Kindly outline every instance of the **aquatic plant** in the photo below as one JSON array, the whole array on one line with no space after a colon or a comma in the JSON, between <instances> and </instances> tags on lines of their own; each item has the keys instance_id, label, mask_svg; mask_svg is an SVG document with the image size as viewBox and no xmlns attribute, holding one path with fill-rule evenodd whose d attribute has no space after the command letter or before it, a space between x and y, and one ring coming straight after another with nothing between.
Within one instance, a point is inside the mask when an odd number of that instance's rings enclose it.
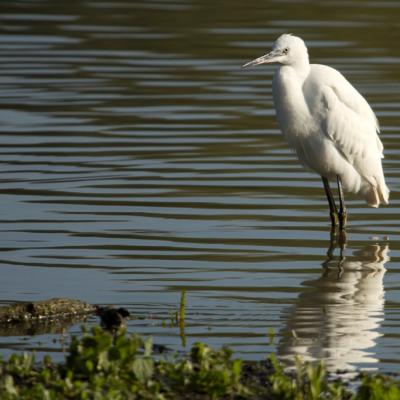
<instances>
[{"instance_id":1,"label":"aquatic plant","mask_svg":"<svg viewBox=\"0 0 400 400\"><path fill-rule=\"evenodd\" d=\"M224 347L216 351L203 343L195 343L187 356L181 357L168 355L161 357L152 355L152 340L129 334L123 328L112 334L96 326L89 332L84 330L81 338L73 337L65 362L60 364L54 363L48 355L41 363L36 362L33 353L13 355L7 360L0 359L0 398L5 400L50 399L105 399L109 400L142 399L146 400L215 399L256 400L260 399L311 400L323 399L334 400L396 400L400 398L400 386L398 381L388 376L363 374L360 379L358 389L352 392L343 380L337 379L332 381L328 376L322 363L310 364L297 359L295 372L287 372L273 355L265 362L247 362L233 358L231 350Z\"/></svg>"}]
</instances>

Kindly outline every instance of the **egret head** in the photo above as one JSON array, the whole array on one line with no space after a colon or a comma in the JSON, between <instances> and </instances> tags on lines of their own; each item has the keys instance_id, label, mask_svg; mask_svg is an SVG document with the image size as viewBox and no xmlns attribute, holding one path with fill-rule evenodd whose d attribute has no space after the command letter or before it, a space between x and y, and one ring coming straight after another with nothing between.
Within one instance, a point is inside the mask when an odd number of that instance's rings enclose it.
<instances>
[{"instance_id":1,"label":"egret head","mask_svg":"<svg viewBox=\"0 0 400 400\"><path fill-rule=\"evenodd\" d=\"M278 63L284 65L293 65L297 63L306 61L308 64L308 55L307 48L304 42L301 38L294 36L290 34L283 34L275 41L272 47L272 51L263 56L260 57L243 65L245 67L257 65L267 63Z\"/></svg>"}]
</instances>

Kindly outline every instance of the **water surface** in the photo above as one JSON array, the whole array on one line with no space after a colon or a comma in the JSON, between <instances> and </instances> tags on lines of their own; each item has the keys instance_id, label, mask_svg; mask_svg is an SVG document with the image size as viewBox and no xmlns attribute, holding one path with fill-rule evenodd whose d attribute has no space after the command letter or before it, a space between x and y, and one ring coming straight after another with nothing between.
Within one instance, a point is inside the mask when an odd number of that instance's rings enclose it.
<instances>
[{"instance_id":1,"label":"water surface","mask_svg":"<svg viewBox=\"0 0 400 400\"><path fill-rule=\"evenodd\" d=\"M1 149L0 166L1 304L61 296L78 298L92 303L125 306L138 318L129 321L129 331L153 335L155 342L183 351L200 339L214 346L229 344L242 359L263 359L271 350L288 360L296 353L307 359L324 359L331 370L360 368L399 371L400 341L399 197L400 147L398 138L400 118L399 29L399 5L397 1L376 2L250 1L168 0L47 2L3 1L0 6L0 117ZM384 169L391 192L391 206L372 210L361 201L349 196L350 225L344 259L326 257L330 239L327 206L319 177L303 170L282 139L275 122L271 93L272 66L241 70L241 64L265 53L275 38L286 31L304 37L313 61L337 67L366 97L379 117L385 151ZM59 333L30 336L4 336L0 341L3 355L19 349L33 349L62 359ZM170 316L178 307L182 288L187 294L185 341L177 328L169 325ZM79 325L73 325L69 333L80 333ZM268 338L270 328L276 333L273 343Z\"/></svg>"}]
</instances>

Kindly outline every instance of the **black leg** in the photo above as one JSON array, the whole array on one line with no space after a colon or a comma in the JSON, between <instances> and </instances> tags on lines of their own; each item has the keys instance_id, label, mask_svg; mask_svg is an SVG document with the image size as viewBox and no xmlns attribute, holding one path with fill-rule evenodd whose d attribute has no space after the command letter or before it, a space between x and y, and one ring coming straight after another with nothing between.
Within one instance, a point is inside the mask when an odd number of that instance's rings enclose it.
<instances>
[{"instance_id":1,"label":"black leg","mask_svg":"<svg viewBox=\"0 0 400 400\"><path fill-rule=\"evenodd\" d=\"M345 206L343 190L340 178L341 177L337 176L337 181L339 197L339 210L338 214L339 218L339 222L340 230L344 230L346 226L347 218L347 210Z\"/></svg>"},{"instance_id":2,"label":"black leg","mask_svg":"<svg viewBox=\"0 0 400 400\"><path fill-rule=\"evenodd\" d=\"M322 179L325 191L329 205L330 211L330 216L331 220L332 228L333 229L337 226L339 221L337 208L335 202L334 197L330 188L329 183L327 178L323 177L322 178Z\"/></svg>"}]
</instances>

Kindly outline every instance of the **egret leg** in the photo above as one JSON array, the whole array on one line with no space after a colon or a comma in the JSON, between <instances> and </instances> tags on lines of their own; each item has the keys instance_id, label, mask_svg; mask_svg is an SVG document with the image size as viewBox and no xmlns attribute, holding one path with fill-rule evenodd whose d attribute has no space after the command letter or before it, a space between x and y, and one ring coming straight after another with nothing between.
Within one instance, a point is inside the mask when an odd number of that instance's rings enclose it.
<instances>
[{"instance_id":1,"label":"egret leg","mask_svg":"<svg viewBox=\"0 0 400 400\"><path fill-rule=\"evenodd\" d=\"M327 262L331 261L333 258L333 254L335 250L338 246L339 244L340 253L340 257L343 258L344 256L344 250L346 249L347 243L347 235L345 230L343 230L339 231L339 236L337 230L338 229L332 229L330 233L330 241L329 246L327 252Z\"/></svg>"},{"instance_id":2,"label":"egret leg","mask_svg":"<svg viewBox=\"0 0 400 400\"><path fill-rule=\"evenodd\" d=\"M329 183L327 178L323 177L322 178L322 179L325 191L329 205L330 211L330 216L331 220L332 228L333 229L338 225L339 221L338 213L334 198L334 197L330 188Z\"/></svg>"},{"instance_id":3,"label":"egret leg","mask_svg":"<svg viewBox=\"0 0 400 400\"><path fill-rule=\"evenodd\" d=\"M327 259L321 264L324 268L324 274L327 274L329 270L329 265L334 259L334 252L339 244L339 251L340 249L339 258L337 263L338 277L339 280L343 273L343 265L345 258L345 251L347 244L347 240L346 231L340 231L338 239L336 230L331 230L330 241L327 253Z\"/></svg>"},{"instance_id":4,"label":"egret leg","mask_svg":"<svg viewBox=\"0 0 400 400\"><path fill-rule=\"evenodd\" d=\"M329 246L327 252L327 260L323 263L324 267L326 263L327 266L328 264L333 258L333 254L337 246L337 228L336 230L334 226L331 230L330 235L330 241Z\"/></svg>"},{"instance_id":5,"label":"egret leg","mask_svg":"<svg viewBox=\"0 0 400 400\"><path fill-rule=\"evenodd\" d=\"M341 177L337 176L337 181L339 197L339 210L338 214L339 218L339 222L340 230L344 230L346 226L347 218L347 210L344 201L344 197L343 190L340 178Z\"/></svg>"}]
</instances>

